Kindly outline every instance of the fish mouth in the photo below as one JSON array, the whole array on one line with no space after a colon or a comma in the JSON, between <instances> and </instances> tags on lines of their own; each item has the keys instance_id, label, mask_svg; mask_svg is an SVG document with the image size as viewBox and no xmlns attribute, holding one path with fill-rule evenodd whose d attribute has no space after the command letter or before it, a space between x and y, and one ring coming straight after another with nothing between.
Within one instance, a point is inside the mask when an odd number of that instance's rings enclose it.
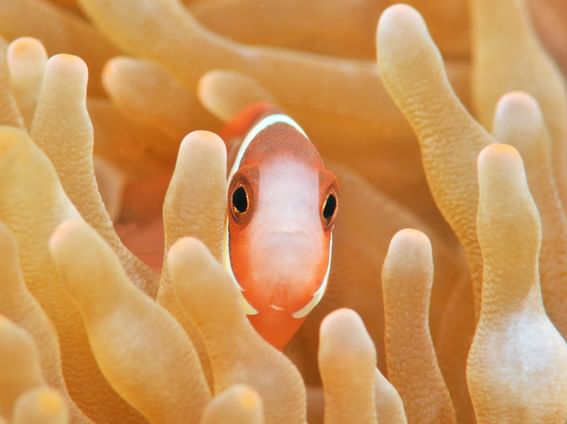
<instances>
[{"instance_id":1,"label":"fish mouth","mask_svg":"<svg viewBox=\"0 0 567 424\"><path fill-rule=\"evenodd\" d=\"M262 290L266 297L259 303L267 305L267 309L273 312L286 314L296 319L303 319L319 303L326 290L328 281L331 262L330 256L325 264L322 275L314 268L306 275L305 263L291 259L278 263L270 263L264 262L264 272L255 275L256 281L262 281ZM260 309L251 306L257 303L247 297L247 290L243 290L242 295L253 309L252 315L259 313ZM303 259L303 255L299 254L295 256ZM260 308L265 312L266 308Z\"/></svg>"}]
</instances>

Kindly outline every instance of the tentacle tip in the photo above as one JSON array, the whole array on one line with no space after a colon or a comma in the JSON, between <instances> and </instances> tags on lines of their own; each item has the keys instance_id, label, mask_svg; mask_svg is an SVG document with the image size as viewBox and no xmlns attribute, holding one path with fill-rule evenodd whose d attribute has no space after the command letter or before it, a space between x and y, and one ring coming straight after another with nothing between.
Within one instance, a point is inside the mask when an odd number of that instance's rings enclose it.
<instances>
[{"instance_id":1,"label":"tentacle tip","mask_svg":"<svg viewBox=\"0 0 567 424\"><path fill-rule=\"evenodd\" d=\"M210 98L212 93L214 93L214 89L216 82L218 78L223 72L219 70L211 70L204 74L199 80L197 84L197 96L201 104L206 108L209 106Z\"/></svg>"},{"instance_id":2,"label":"tentacle tip","mask_svg":"<svg viewBox=\"0 0 567 424\"><path fill-rule=\"evenodd\" d=\"M208 154L215 157L219 157L226 162L226 148L222 139L216 134L212 132L203 130L196 130L198 131L193 131L184 137L179 148L179 156L191 156L196 150L200 151L204 151Z\"/></svg>"},{"instance_id":3,"label":"tentacle tip","mask_svg":"<svg viewBox=\"0 0 567 424\"><path fill-rule=\"evenodd\" d=\"M74 239L77 234L85 233L87 224L78 218L71 218L66 220L65 220L56 227L49 240L48 246L50 251L55 255L59 252L66 250L66 245L68 241ZM79 246L75 246L70 248L73 250Z\"/></svg>"},{"instance_id":4,"label":"tentacle tip","mask_svg":"<svg viewBox=\"0 0 567 424\"><path fill-rule=\"evenodd\" d=\"M115 57L106 62L103 67L101 74L101 80L105 90L108 92L111 92L110 88L111 89L116 76L117 75L118 65Z\"/></svg>"},{"instance_id":5,"label":"tentacle tip","mask_svg":"<svg viewBox=\"0 0 567 424\"><path fill-rule=\"evenodd\" d=\"M204 248L204 245L198 238L190 236L186 236L179 239L169 248L168 256L178 256L182 254L189 254L198 249L202 247Z\"/></svg>"},{"instance_id":6,"label":"tentacle tip","mask_svg":"<svg viewBox=\"0 0 567 424\"><path fill-rule=\"evenodd\" d=\"M495 114L495 121L501 120L505 116L512 116L516 122L524 122L527 120L533 122L535 118L539 123L543 123L543 116L539 104L532 96L527 93L519 91L513 91L507 93L500 98L497 104Z\"/></svg>"},{"instance_id":7,"label":"tentacle tip","mask_svg":"<svg viewBox=\"0 0 567 424\"><path fill-rule=\"evenodd\" d=\"M178 270L181 271L187 268L193 267L194 263L202 260L202 258L209 254L207 248L203 242L197 238L188 236L179 239L171 246L167 254L167 261L169 269L174 273Z\"/></svg>"},{"instance_id":8,"label":"tentacle tip","mask_svg":"<svg viewBox=\"0 0 567 424\"><path fill-rule=\"evenodd\" d=\"M356 352L355 356L358 357L361 353L365 355L370 354L375 356L375 349L373 344L361 318L355 311L347 308L341 308L331 313L324 318L321 324L320 331L320 355L339 360L348 359L345 353L352 352Z\"/></svg>"},{"instance_id":9,"label":"tentacle tip","mask_svg":"<svg viewBox=\"0 0 567 424\"><path fill-rule=\"evenodd\" d=\"M478 157L478 163L479 171L488 167L497 167L504 166L508 167L510 163L521 162L521 158L519 153L512 145L496 143L485 147L480 153Z\"/></svg>"},{"instance_id":10,"label":"tentacle tip","mask_svg":"<svg viewBox=\"0 0 567 424\"><path fill-rule=\"evenodd\" d=\"M218 141L222 141L218 135L213 132L204 130L195 130L186 135L183 140L182 143L186 145L188 144L193 145L208 145L214 143ZM222 145L224 149L224 144L222 144Z\"/></svg>"},{"instance_id":11,"label":"tentacle tip","mask_svg":"<svg viewBox=\"0 0 567 424\"><path fill-rule=\"evenodd\" d=\"M46 58L47 54L43 45L38 39L31 37L20 37L12 41L9 45L7 52L9 58L11 58L30 55L28 54L32 53L39 53Z\"/></svg>"},{"instance_id":12,"label":"tentacle tip","mask_svg":"<svg viewBox=\"0 0 567 424\"><path fill-rule=\"evenodd\" d=\"M49 58L46 65L48 69L55 70L58 72L65 73L65 74L70 73L75 74L88 75L88 69L87 65L83 59L78 56L73 55L69 54L61 53L62 54L57 54Z\"/></svg>"},{"instance_id":13,"label":"tentacle tip","mask_svg":"<svg viewBox=\"0 0 567 424\"><path fill-rule=\"evenodd\" d=\"M197 93L199 94L199 98L201 99L201 95L205 95L211 84L213 84L218 75L219 75L223 72L215 69L207 72L199 79L197 86Z\"/></svg>"},{"instance_id":14,"label":"tentacle tip","mask_svg":"<svg viewBox=\"0 0 567 424\"><path fill-rule=\"evenodd\" d=\"M60 395L56 391L48 389L40 393L38 398L39 406L43 412L47 415L55 416L60 414L64 408L64 404L62 399Z\"/></svg>"},{"instance_id":15,"label":"tentacle tip","mask_svg":"<svg viewBox=\"0 0 567 424\"><path fill-rule=\"evenodd\" d=\"M408 228L400 230L393 236L391 241L391 245L402 246L419 244L422 245L430 245L430 241L427 235L421 231L416 229Z\"/></svg>"},{"instance_id":16,"label":"tentacle tip","mask_svg":"<svg viewBox=\"0 0 567 424\"><path fill-rule=\"evenodd\" d=\"M101 79L104 87L107 92L111 92L110 88L112 88L116 84L120 84L120 77L126 69L133 64L137 60L127 56L116 56L109 59L104 65L101 74Z\"/></svg>"},{"instance_id":17,"label":"tentacle tip","mask_svg":"<svg viewBox=\"0 0 567 424\"><path fill-rule=\"evenodd\" d=\"M239 385L235 387L237 399L239 403L244 409L249 410L254 410L258 408L261 402L260 398L257 392L251 388L247 386L243 385Z\"/></svg>"},{"instance_id":18,"label":"tentacle tip","mask_svg":"<svg viewBox=\"0 0 567 424\"><path fill-rule=\"evenodd\" d=\"M360 325L363 325L360 317L354 310L347 308L340 308L328 314L322 321L321 326L322 331L326 331L332 326L336 326L337 324L342 326L346 324L350 326L353 323L360 323Z\"/></svg>"},{"instance_id":19,"label":"tentacle tip","mask_svg":"<svg viewBox=\"0 0 567 424\"><path fill-rule=\"evenodd\" d=\"M429 37L427 26L421 14L414 8L405 4L397 4L387 7L380 17L378 22L377 33L377 39L380 45L383 42L393 43L392 46L396 46L396 40L406 37L408 31L417 31L421 36Z\"/></svg>"},{"instance_id":20,"label":"tentacle tip","mask_svg":"<svg viewBox=\"0 0 567 424\"><path fill-rule=\"evenodd\" d=\"M214 90L218 83L222 84L226 79L231 78L238 77L241 75L235 71L220 69L212 69L204 74L198 81L198 93L206 96L209 90ZM198 97L202 100L201 96Z\"/></svg>"},{"instance_id":21,"label":"tentacle tip","mask_svg":"<svg viewBox=\"0 0 567 424\"><path fill-rule=\"evenodd\" d=\"M516 192L516 190L520 189L529 191L522 159L519 153L513 146L505 144L494 144L486 147L480 152L477 161L478 176L481 192L485 190L485 194L494 193L491 195L501 196L510 191Z\"/></svg>"},{"instance_id":22,"label":"tentacle tip","mask_svg":"<svg viewBox=\"0 0 567 424\"><path fill-rule=\"evenodd\" d=\"M407 228L399 231L392 237L388 250L383 269L383 273L392 267L397 268L399 273L411 263L416 266L418 263L422 267L433 267L432 249L430 240L426 234L416 229Z\"/></svg>"}]
</instances>

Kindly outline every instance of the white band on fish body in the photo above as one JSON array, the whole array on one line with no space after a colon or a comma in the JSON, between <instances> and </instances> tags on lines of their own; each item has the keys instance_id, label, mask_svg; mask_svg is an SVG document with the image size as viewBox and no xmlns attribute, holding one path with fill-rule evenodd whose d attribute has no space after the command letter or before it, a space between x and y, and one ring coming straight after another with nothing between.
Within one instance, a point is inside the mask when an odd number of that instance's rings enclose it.
<instances>
[{"instance_id":1,"label":"white band on fish body","mask_svg":"<svg viewBox=\"0 0 567 424\"><path fill-rule=\"evenodd\" d=\"M275 124L281 123L289 125L298 131L307 138L308 138L304 131L293 119L286 115L278 113L276 114L269 115L262 119L255 125L252 128L245 137L240 146L228 177L229 184L232 178L239 168L245 153L253 140L258 134L268 127Z\"/></svg>"}]
</instances>

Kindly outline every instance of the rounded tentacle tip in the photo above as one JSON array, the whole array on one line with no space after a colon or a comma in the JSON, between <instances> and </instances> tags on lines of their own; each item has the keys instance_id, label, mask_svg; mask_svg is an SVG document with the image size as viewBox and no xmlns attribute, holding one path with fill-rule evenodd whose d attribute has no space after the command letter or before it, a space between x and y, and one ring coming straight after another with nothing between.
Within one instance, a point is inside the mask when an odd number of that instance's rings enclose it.
<instances>
[{"instance_id":1,"label":"rounded tentacle tip","mask_svg":"<svg viewBox=\"0 0 567 424\"><path fill-rule=\"evenodd\" d=\"M93 260L91 256L85 253L86 248L92 252L93 247L93 241L96 241L97 232L86 223L79 218L71 218L64 221L57 226L50 238L48 244L49 251L54 264L64 278L61 279L62 285L69 295L74 298L81 293L84 288L89 286L84 278L77 278L77 276L82 275L90 268L93 268ZM89 276L89 279L92 275L92 270ZM97 268L100 270L105 267Z\"/></svg>"},{"instance_id":2,"label":"rounded tentacle tip","mask_svg":"<svg viewBox=\"0 0 567 424\"><path fill-rule=\"evenodd\" d=\"M208 256L208 250L202 241L194 237L183 237L176 241L170 248L167 254L167 261L169 269L175 274L178 269L181 273L186 269L194 269L202 260Z\"/></svg>"},{"instance_id":3,"label":"rounded tentacle tip","mask_svg":"<svg viewBox=\"0 0 567 424\"><path fill-rule=\"evenodd\" d=\"M76 249L80 249L84 235L88 231L87 224L78 218L71 218L64 221L58 225L50 237L48 245L50 251L57 257L61 254L76 252Z\"/></svg>"},{"instance_id":4,"label":"rounded tentacle tip","mask_svg":"<svg viewBox=\"0 0 567 424\"><path fill-rule=\"evenodd\" d=\"M495 122L507 117L511 117L514 121L515 124L521 124L524 122L543 122L543 116L539 104L532 96L527 93L519 91L511 91L500 97L495 110Z\"/></svg>"},{"instance_id":5,"label":"rounded tentacle tip","mask_svg":"<svg viewBox=\"0 0 567 424\"><path fill-rule=\"evenodd\" d=\"M321 323L320 332L320 357L333 358L341 361L349 359L345 353L353 353L353 357L357 357L361 354L371 354L375 355L375 349L373 344L361 318L354 310L343 308L335 311L326 316Z\"/></svg>"},{"instance_id":6,"label":"rounded tentacle tip","mask_svg":"<svg viewBox=\"0 0 567 424\"><path fill-rule=\"evenodd\" d=\"M61 414L61 413L65 406L63 401L61 397L55 390L49 389L43 389L38 395L38 405L43 413L49 416L55 416Z\"/></svg>"},{"instance_id":7,"label":"rounded tentacle tip","mask_svg":"<svg viewBox=\"0 0 567 424\"><path fill-rule=\"evenodd\" d=\"M226 71L218 70L211 70L204 74L199 80L197 84L197 96L200 102L206 109L215 110L215 106L219 82L220 81L222 85L222 78Z\"/></svg>"},{"instance_id":8,"label":"rounded tentacle tip","mask_svg":"<svg viewBox=\"0 0 567 424\"><path fill-rule=\"evenodd\" d=\"M216 80L224 75L225 71L215 69L205 73L199 80L197 84L197 93L200 100L207 99L208 91L215 87Z\"/></svg>"},{"instance_id":9,"label":"rounded tentacle tip","mask_svg":"<svg viewBox=\"0 0 567 424\"><path fill-rule=\"evenodd\" d=\"M46 420L51 423L64 423L69 422L69 412L68 407L60 393L53 389L46 387L39 387L29 390L19 397L15 405L14 416L13 423L28 423L45 422Z\"/></svg>"},{"instance_id":10,"label":"rounded tentacle tip","mask_svg":"<svg viewBox=\"0 0 567 424\"><path fill-rule=\"evenodd\" d=\"M79 78L86 81L88 77L88 67L85 61L78 56L61 53L62 54L57 54L49 58L46 65L46 73L54 72L66 78Z\"/></svg>"},{"instance_id":11,"label":"rounded tentacle tip","mask_svg":"<svg viewBox=\"0 0 567 424\"><path fill-rule=\"evenodd\" d=\"M262 400L258 393L250 387L242 384L235 384L218 394L209 404L202 417L202 423L235 422L245 422L250 423L263 422L263 405Z\"/></svg>"},{"instance_id":12,"label":"rounded tentacle tip","mask_svg":"<svg viewBox=\"0 0 567 424\"><path fill-rule=\"evenodd\" d=\"M179 155L182 156L189 155L196 150L206 152L211 155L223 158L226 162L226 148L222 139L216 134L212 132L203 130L196 130L186 135L183 139L179 148Z\"/></svg>"},{"instance_id":13,"label":"rounded tentacle tip","mask_svg":"<svg viewBox=\"0 0 567 424\"><path fill-rule=\"evenodd\" d=\"M394 98L400 101L414 91L407 88L417 83L423 85L427 81L434 81L445 78L445 74L443 60L440 52L429 33L428 27L419 12L410 6L399 4L388 7L379 18L376 36L376 46L378 70L383 81ZM412 94L411 101L416 102L415 98Z\"/></svg>"},{"instance_id":14,"label":"rounded tentacle tip","mask_svg":"<svg viewBox=\"0 0 567 424\"><path fill-rule=\"evenodd\" d=\"M379 19L377 29L377 43L380 48L384 42L396 49L407 43L408 37L411 39L416 35L429 38L429 34L426 23L420 13L414 8L405 4L395 4L385 9Z\"/></svg>"},{"instance_id":15,"label":"rounded tentacle tip","mask_svg":"<svg viewBox=\"0 0 567 424\"><path fill-rule=\"evenodd\" d=\"M101 75L101 79L104 89L109 93L110 89L115 81L118 74L119 64L119 58L112 58L105 63L102 70Z\"/></svg>"},{"instance_id":16,"label":"rounded tentacle tip","mask_svg":"<svg viewBox=\"0 0 567 424\"><path fill-rule=\"evenodd\" d=\"M383 278L389 274L389 272L394 272L397 277L392 277L397 281L401 281L400 278L404 273L405 269L413 275L417 266L422 267L432 268L433 257L432 256L432 249L430 240L426 234L416 229L407 228L399 231L392 237L384 263L383 272Z\"/></svg>"},{"instance_id":17,"label":"rounded tentacle tip","mask_svg":"<svg viewBox=\"0 0 567 424\"><path fill-rule=\"evenodd\" d=\"M251 388L245 385L240 384L233 386L232 390L236 399L241 407L246 410L255 410L261 406L261 399L257 392Z\"/></svg>"},{"instance_id":18,"label":"rounded tentacle tip","mask_svg":"<svg viewBox=\"0 0 567 424\"><path fill-rule=\"evenodd\" d=\"M32 37L20 37L10 42L7 52L8 60L23 57L23 58L31 56L45 58L47 61L47 54L45 49L42 43L38 40Z\"/></svg>"},{"instance_id":19,"label":"rounded tentacle tip","mask_svg":"<svg viewBox=\"0 0 567 424\"><path fill-rule=\"evenodd\" d=\"M395 249L395 250L404 251L411 249L415 246L431 246L430 240L426 234L419 230L410 228L406 228L398 231L392 238L390 244L390 250Z\"/></svg>"},{"instance_id":20,"label":"rounded tentacle tip","mask_svg":"<svg viewBox=\"0 0 567 424\"><path fill-rule=\"evenodd\" d=\"M520 154L513 146L506 144L493 144L484 148L479 154L477 163L479 176L479 179L482 180L484 175L496 173L502 177L513 177L515 179L518 174L522 174L524 173L522 160Z\"/></svg>"},{"instance_id":21,"label":"rounded tentacle tip","mask_svg":"<svg viewBox=\"0 0 567 424\"><path fill-rule=\"evenodd\" d=\"M110 87L116 84L120 83L120 78L123 69L131 65L136 60L126 56L116 56L109 59L104 65L101 74L101 78L104 88L108 91Z\"/></svg>"}]
</instances>

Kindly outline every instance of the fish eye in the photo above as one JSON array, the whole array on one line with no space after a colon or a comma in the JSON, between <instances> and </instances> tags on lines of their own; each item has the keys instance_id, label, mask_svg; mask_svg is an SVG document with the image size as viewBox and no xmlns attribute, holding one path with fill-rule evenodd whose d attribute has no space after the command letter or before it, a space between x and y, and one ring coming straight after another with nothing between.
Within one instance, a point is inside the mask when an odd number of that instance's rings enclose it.
<instances>
[{"instance_id":1,"label":"fish eye","mask_svg":"<svg viewBox=\"0 0 567 424\"><path fill-rule=\"evenodd\" d=\"M327 196L323 205L322 210L322 217L326 226L330 226L332 224L337 208L337 200L336 195L331 191Z\"/></svg>"},{"instance_id":2,"label":"fish eye","mask_svg":"<svg viewBox=\"0 0 567 424\"><path fill-rule=\"evenodd\" d=\"M239 186L233 191L232 198L232 207L233 213L237 216L246 213L248 209L249 203L248 198L248 194L244 186Z\"/></svg>"},{"instance_id":3,"label":"fish eye","mask_svg":"<svg viewBox=\"0 0 567 424\"><path fill-rule=\"evenodd\" d=\"M227 199L226 201L228 218L234 223L242 227L246 226L253 217L255 209L255 194L258 183L258 177L256 167L246 166L240 170L231 178L227 192Z\"/></svg>"}]
</instances>

